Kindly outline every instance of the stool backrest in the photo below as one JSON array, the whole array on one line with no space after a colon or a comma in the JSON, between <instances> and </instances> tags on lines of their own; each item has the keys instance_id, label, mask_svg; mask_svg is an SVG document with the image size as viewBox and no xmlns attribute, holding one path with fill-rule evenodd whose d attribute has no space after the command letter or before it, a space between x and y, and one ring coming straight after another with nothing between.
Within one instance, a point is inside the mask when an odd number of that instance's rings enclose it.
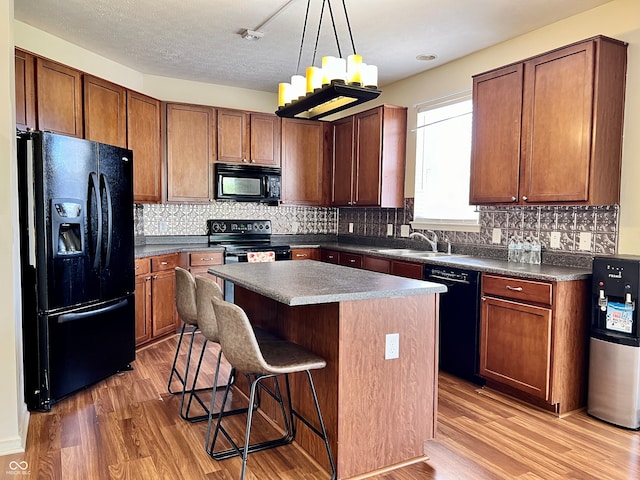
<instances>
[{"instance_id":1,"label":"stool backrest","mask_svg":"<svg viewBox=\"0 0 640 480\"><path fill-rule=\"evenodd\" d=\"M186 324L197 325L196 285L193 277L189 271L179 267L175 267L175 276L176 280L175 291L175 301L177 311L180 317Z\"/></svg>"},{"instance_id":2,"label":"stool backrest","mask_svg":"<svg viewBox=\"0 0 640 480\"><path fill-rule=\"evenodd\" d=\"M245 373L268 373L269 368L261 352L254 332L247 316L242 308L234 304L214 297L213 304L218 324L220 344L225 357L233 367Z\"/></svg>"},{"instance_id":3,"label":"stool backrest","mask_svg":"<svg viewBox=\"0 0 640 480\"><path fill-rule=\"evenodd\" d=\"M209 276L196 276L195 279L197 290L197 308L198 324L201 331L207 340L217 343L219 343L219 334L217 321L212 301L213 298L223 299L223 293L220 287L210 274Z\"/></svg>"}]
</instances>

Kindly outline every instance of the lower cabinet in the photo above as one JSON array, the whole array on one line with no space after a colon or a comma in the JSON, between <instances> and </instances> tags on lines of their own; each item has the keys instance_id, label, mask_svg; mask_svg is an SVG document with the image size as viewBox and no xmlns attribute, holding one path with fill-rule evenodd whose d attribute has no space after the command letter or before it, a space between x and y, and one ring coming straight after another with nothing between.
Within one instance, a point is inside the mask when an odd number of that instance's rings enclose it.
<instances>
[{"instance_id":1,"label":"lower cabinet","mask_svg":"<svg viewBox=\"0 0 640 480\"><path fill-rule=\"evenodd\" d=\"M175 253L147 258L136 259L136 345L140 345L176 331L178 327L178 318L175 306L175 267L179 265L179 254Z\"/></svg>"},{"instance_id":2,"label":"lower cabinet","mask_svg":"<svg viewBox=\"0 0 640 480\"><path fill-rule=\"evenodd\" d=\"M188 253L188 268L193 276L200 275L204 276L209 275L208 270L211 266L220 265L224 263L224 253L220 251L213 252L211 251L200 251L196 252L192 252ZM223 292L224 290L224 280L218 276L213 276L220 287Z\"/></svg>"},{"instance_id":3,"label":"lower cabinet","mask_svg":"<svg viewBox=\"0 0 640 480\"><path fill-rule=\"evenodd\" d=\"M488 385L522 398L549 410L561 414L583 407L586 403L588 327L588 280L553 282L534 281L486 274L482 275L482 289L480 348L480 375L486 379Z\"/></svg>"},{"instance_id":4,"label":"lower cabinet","mask_svg":"<svg viewBox=\"0 0 640 480\"><path fill-rule=\"evenodd\" d=\"M321 249L320 254L320 260L324 262L338 264L373 271L395 275L407 278L424 279L424 265L421 263L396 260L385 258L326 249Z\"/></svg>"}]
</instances>

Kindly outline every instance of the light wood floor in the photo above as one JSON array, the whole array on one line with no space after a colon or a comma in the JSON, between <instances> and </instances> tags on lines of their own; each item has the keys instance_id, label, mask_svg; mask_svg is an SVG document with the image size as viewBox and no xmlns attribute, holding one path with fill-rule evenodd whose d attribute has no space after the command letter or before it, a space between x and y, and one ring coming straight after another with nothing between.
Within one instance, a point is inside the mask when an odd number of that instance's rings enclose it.
<instances>
[{"instance_id":1,"label":"light wood floor","mask_svg":"<svg viewBox=\"0 0 640 480\"><path fill-rule=\"evenodd\" d=\"M31 413L26 453L0 457L0 478L57 479L65 480L140 479L207 479L230 480L239 478L239 458L216 462L203 451L206 422L190 424L178 418L178 398L166 393L166 382L177 338L173 337L138 352L134 371L114 376L55 405L50 413ZM483 388L441 373L437 439L429 444L430 461L371 477L375 480L484 479L571 479L624 480L640 478L640 433L613 427L579 412L560 419ZM247 480L325 480L330 477L294 445L252 454L249 458ZM27 462L28 469L16 476L15 462ZM270 431L266 423L259 423L257 434ZM239 430L244 419L237 416ZM214 359L213 352L208 352L208 359Z\"/></svg>"}]
</instances>

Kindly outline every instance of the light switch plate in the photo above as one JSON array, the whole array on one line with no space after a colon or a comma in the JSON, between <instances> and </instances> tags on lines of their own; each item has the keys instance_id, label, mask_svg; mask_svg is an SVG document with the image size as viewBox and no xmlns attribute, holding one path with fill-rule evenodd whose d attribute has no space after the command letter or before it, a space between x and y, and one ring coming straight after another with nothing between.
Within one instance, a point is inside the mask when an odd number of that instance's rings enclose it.
<instances>
[{"instance_id":1,"label":"light switch plate","mask_svg":"<svg viewBox=\"0 0 640 480\"><path fill-rule=\"evenodd\" d=\"M168 225L166 221L159 221L158 224L158 232L161 234L166 234L168 230Z\"/></svg>"},{"instance_id":2,"label":"light switch plate","mask_svg":"<svg viewBox=\"0 0 640 480\"><path fill-rule=\"evenodd\" d=\"M561 248L560 247L560 241L561 237L560 232L556 231L552 231L550 235L550 248L557 249Z\"/></svg>"},{"instance_id":3,"label":"light switch plate","mask_svg":"<svg viewBox=\"0 0 640 480\"><path fill-rule=\"evenodd\" d=\"M591 248L591 244L592 236L591 232L580 232L579 239L579 249L582 250L589 251Z\"/></svg>"},{"instance_id":4,"label":"light switch plate","mask_svg":"<svg viewBox=\"0 0 640 480\"><path fill-rule=\"evenodd\" d=\"M410 226L408 225L401 225L400 228L400 236L403 237L409 237L410 233Z\"/></svg>"},{"instance_id":5,"label":"light switch plate","mask_svg":"<svg viewBox=\"0 0 640 480\"><path fill-rule=\"evenodd\" d=\"M394 232L394 225L392 224L387 224L387 236L393 236Z\"/></svg>"},{"instance_id":6,"label":"light switch plate","mask_svg":"<svg viewBox=\"0 0 640 480\"><path fill-rule=\"evenodd\" d=\"M348 231L349 233L353 233L354 229L354 224L350 222L348 225Z\"/></svg>"},{"instance_id":7,"label":"light switch plate","mask_svg":"<svg viewBox=\"0 0 640 480\"><path fill-rule=\"evenodd\" d=\"M495 244L500 244L501 242L501 240L502 232L500 228L493 228L492 233L492 243Z\"/></svg>"}]
</instances>

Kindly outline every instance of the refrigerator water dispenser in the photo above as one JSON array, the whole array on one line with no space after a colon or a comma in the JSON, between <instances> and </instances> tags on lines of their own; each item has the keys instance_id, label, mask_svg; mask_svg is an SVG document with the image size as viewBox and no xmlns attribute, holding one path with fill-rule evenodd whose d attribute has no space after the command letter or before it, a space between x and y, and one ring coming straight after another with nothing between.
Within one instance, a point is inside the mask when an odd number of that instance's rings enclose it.
<instances>
[{"instance_id":1,"label":"refrigerator water dispenser","mask_svg":"<svg viewBox=\"0 0 640 480\"><path fill-rule=\"evenodd\" d=\"M80 200L74 199L52 199L52 207L51 211L52 221L52 245L54 253L54 257L60 256L79 255L84 255L85 236L84 234L85 228L85 221L83 204Z\"/></svg>"}]
</instances>

